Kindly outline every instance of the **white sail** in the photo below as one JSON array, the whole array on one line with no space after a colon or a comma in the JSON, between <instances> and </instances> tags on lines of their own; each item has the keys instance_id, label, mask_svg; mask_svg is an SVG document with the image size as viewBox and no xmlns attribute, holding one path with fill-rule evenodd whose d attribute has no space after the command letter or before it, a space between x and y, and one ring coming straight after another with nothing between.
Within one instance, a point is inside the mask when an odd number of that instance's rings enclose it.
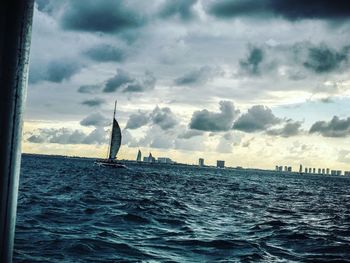
<instances>
[{"instance_id":1,"label":"white sail","mask_svg":"<svg viewBox=\"0 0 350 263\"><path fill-rule=\"evenodd\" d=\"M120 148L121 144L121 139L122 139L120 126L119 125L116 119L115 120L116 102L114 112L112 129L111 136L109 154L109 159L115 159L118 152Z\"/></svg>"}]
</instances>

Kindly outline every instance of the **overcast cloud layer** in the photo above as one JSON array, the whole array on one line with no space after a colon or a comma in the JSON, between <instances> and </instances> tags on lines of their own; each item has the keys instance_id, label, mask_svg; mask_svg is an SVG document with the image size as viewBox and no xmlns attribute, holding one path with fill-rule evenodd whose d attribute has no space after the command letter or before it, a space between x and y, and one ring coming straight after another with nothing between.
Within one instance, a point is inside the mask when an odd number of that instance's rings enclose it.
<instances>
[{"instance_id":1,"label":"overcast cloud layer","mask_svg":"<svg viewBox=\"0 0 350 263\"><path fill-rule=\"evenodd\" d=\"M297 147L300 151L305 140L322 144L327 139L327 147L337 147L339 139L350 135L350 110L347 106L350 93L350 18L350 4L345 1L321 1L263 0L259 1L223 0L157 0L153 1L75 0L37 0L34 21L26 121L42 122L51 120L61 125L48 130L43 123L26 135L26 142L36 145L43 144L105 144L112 117L114 102L118 100L117 115L125 137L124 144L131 148L163 149L171 151L206 152L228 154L246 150L267 153L265 146L273 149L269 158L274 159L277 145L273 140L281 140L295 152ZM313 160L311 151L318 148L311 146L306 147L311 153L302 158Z\"/></svg>"}]
</instances>

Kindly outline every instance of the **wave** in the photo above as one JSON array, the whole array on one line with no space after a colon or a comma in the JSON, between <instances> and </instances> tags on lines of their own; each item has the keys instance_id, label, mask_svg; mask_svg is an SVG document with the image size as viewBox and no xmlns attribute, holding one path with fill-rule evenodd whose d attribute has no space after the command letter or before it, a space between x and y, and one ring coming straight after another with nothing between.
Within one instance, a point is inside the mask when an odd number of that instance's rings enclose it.
<instances>
[{"instance_id":1,"label":"wave","mask_svg":"<svg viewBox=\"0 0 350 263\"><path fill-rule=\"evenodd\" d=\"M349 178L311 177L296 175L287 176L272 172L236 170L197 169L183 166L128 164L130 169L110 169L93 166L93 160L74 158L55 158L35 156L24 156L20 184L14 258L15 262L157 262L255 262L301 262L350 262L349 230L350 208L347 201L350 195Z\"/></svg>"}]
</instances>

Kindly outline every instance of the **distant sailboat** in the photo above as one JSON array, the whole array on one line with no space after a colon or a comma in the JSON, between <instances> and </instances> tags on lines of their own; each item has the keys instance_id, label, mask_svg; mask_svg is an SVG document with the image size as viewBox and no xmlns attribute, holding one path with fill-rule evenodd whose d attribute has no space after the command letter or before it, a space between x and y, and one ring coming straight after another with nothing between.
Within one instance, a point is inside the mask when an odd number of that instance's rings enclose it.
<instances>
[{"instance_id":1,"label":"distant sailboat","mask_svg":"<svg viewBox=\"0 0 350 263\"><path fill-rule=\"evenodd\" d=\"M115 104L113 118L112 127L109 146L108 153L108 158L106 159L96 161L95 164L99 165L100 166L105 166L119 168L126 168L126 166L120 162L116 161L116 157L121 145L122 136L120 127L115 117L116 113L116 109L117 101L115 101Z\"/></svg>"}]
</instances>

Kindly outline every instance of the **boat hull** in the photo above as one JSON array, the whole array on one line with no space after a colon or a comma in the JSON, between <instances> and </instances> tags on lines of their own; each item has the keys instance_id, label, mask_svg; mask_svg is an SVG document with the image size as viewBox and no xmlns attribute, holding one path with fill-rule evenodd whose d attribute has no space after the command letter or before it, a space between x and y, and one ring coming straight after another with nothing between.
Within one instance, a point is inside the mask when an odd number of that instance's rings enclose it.
<instances>
[{"instance_id":1,"label":"boat hull","mask_svg":"<svg viewBox=\"0 0 350 263\"><path fill-rule=\"evenodd\" d=\"M119 168L121 168L126 169L127 167L127 166L120 162L107 160L98 160L93 163L96 165L102 167Z\"/></svg>"}]
</instances>

